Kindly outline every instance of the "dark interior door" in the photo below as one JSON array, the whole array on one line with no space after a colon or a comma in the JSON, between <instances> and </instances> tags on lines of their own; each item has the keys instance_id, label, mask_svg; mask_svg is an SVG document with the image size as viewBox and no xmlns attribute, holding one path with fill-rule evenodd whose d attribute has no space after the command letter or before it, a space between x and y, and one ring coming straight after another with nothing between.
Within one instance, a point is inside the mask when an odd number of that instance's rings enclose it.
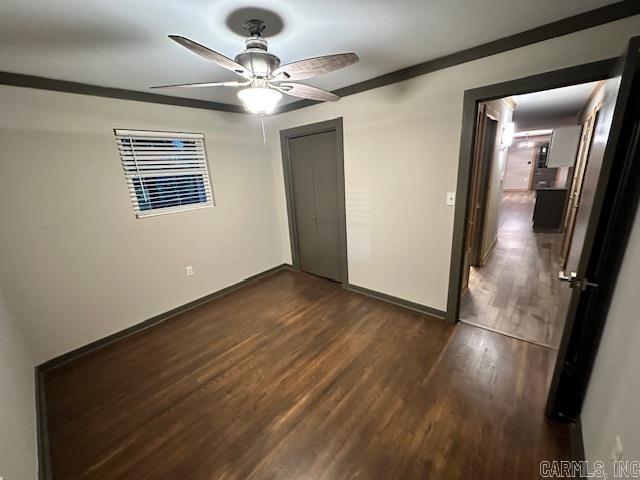
<instances>
[{"instance_id":1,"label":"dark interior door","mask_svg":"<svg viewBox=\"0 0 640 480\"><path fill-rule=\"evenodd\" d=\"M289 153L291 165L295 223L300 266L301 270L336 281L342 281L342 273L340 239L338 167L336 130L324 132L289 139Z\"/></svg>"},{"instance_id":2,"label":"dark interior door","mask_svg":"<svg viewBox=\"0 0 640 480\"><path fill-rule=\"evenodd\" d=\"M606 81L602 108L599 113L583 179L581 198L575 221L574 231L565 270L558 280L566 283L567 289L561 289L567 307L562 338L559 346L547 402L547 412L549 416L576 419L579 415L593 364L617 273L616 264L620 264L627 234L620 229L634 203L623 199L627 192L636 188L637 179L630 180L630 173L637 172L638 110L638 58L640 36L630 41L626 54L622 56L613 77Z\"/></svg>"}]
</instances>

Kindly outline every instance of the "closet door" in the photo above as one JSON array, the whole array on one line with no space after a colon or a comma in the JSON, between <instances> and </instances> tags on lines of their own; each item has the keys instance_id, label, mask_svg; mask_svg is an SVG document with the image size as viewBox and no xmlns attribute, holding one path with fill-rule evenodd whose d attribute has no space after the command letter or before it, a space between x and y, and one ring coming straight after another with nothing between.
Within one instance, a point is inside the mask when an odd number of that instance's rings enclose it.
<instances>
[{"instance_id":1,"label":"closet door","mask_svg":"<svg viewBox=\"0 0 640 480\"><path fill-rule=\"evenodd\" d=\"M301 270L319 275L318 240L316 217L315 190L313 175L313 165L311 153L311 136L289 139L289 148L292 176L296 231L300 266Z\"/></svg>"},{"instance_id":2,"label":"closet door","mask_svg":"<svg viewBox=\"0 0 640 480\"><path fill-rule=\"evenodd\" d=\"M336 153L336 131L328 131L289 139L289 152L292 175L295 221L300 267L303 271L334 280L341 281L340 243L338 171Z\"/></svg>"},{"instance_id":3,"label":"closet door","mask_svg":"<svg viewBox=\"0 0 640 480\"><path fill-rule=\"evenodd\" d=\"M340 246L340 228L338 212L339 204L339 193L338 186L336 132L330 131L309 136L311 140L311 155L313 166L314 189L315 197L318 256L318 275L338 281L341 277Z\"/></svg>"}]
</instances>

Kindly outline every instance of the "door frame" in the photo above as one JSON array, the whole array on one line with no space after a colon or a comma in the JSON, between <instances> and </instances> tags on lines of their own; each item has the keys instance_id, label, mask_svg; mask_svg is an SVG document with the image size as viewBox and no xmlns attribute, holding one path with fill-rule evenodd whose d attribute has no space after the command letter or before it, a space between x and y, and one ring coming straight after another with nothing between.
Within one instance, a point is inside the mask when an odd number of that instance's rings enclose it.
<instances>
[{"instance_id":1,"label":"door frame","mask_svg":"<svg viewBox=\"0 0 640 480\"><path fill-rule=\"evenodd\" d=\"M468 207L475 143L474 138L477 125L477 114L480 103L527 93L608 79L617 61L617 57L575 66L464 91L462 123L455 207L447 307L447 319L451 324L459 321L464 264L466 231L469 213Z\"/></svg>"},{"instance_id":2,"label":"door frame","mask_svg":"<svg viewBox=\"0 0 640 480\"><path fill-rule=\"evenodd\" d=\"M338 209L340 230L341 270L341 283L344 285L348 284L348 272L346 222L345 189L344 160L343 123L342 117L316 123L280 130L280 143L281 147L289 232L293 269L300 272L299 247L296 225L291 162L289 144L290 139L316 134L334 131L336 132L336 150L338 185Z\"/></svg>"},{"instance_id":3,"label":"door frame","mask_svg":"<svg viewBox=\"0 0 640 480\"><path fill-rule=\"evenodd\" d=\"M496 138L494 137L491 144L492 148L488 158L484 158L486 143L487 130L491 121L496 123L496 137L498 132L499 121L491 116L485 107L480 113L479 118L481 129L476 137L479 145L474 150L474 173L476 184L470 187L473 194L469 204L475 208L475 218L469 218L471 224L467 224L471 231L469 258L469 266L483 267L484 238L487 218L488 204L491 187L490 182L494 161L493 155L496 147ZM479 108L484 107L480 104Z\"/></svg>"}]
</instances>

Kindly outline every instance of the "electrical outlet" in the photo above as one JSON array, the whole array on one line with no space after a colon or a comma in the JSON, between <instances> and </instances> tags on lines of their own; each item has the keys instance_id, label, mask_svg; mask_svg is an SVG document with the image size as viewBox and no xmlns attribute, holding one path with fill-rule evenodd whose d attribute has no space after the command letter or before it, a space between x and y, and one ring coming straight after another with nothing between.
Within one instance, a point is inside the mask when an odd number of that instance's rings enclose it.
<instances>
[{"instance_id":1,"label":"electrical outlet","mask_svg":"<svg viewBox=\"0 0 640 480\"><path fill-rule=\"evenodd\" d=\"M455 192L447 192L446 203L447 206L454 206L455 204Z\"/></svg>"},{"instance_id":2,"label":"electrical outlet","mask_svg":"<svg viewBox=\"0 0 640 480\"><path fill-rule=\"evenodd\" d=\"M194 275L194 271L193 266L189 265L190 266L186 266L186 273L187 277L189 277Z\"/></svg>"},{"instance_id":3,"label":"electrical outlet","mask_svg":"<svg viewBox=\"0 0 640 480\"><path fill-rule=\"evenodd\" d=\"M614 461L618 461L622 460L623 450L623 448L621 440L619 435L616 435L615 440L615 444L612 453L612 458Z\"/></svg>"}]
</instances>

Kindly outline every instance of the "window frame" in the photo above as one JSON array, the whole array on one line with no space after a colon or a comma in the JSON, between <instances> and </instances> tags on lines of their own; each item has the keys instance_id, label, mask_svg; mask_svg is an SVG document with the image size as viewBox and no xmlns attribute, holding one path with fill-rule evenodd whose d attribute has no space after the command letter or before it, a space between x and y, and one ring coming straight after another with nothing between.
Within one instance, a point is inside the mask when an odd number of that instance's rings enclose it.
<instances>
[{"instance_id":1,"label":"window frame","mask_svg":"<svg viewBox=\"0 0 640 480\"><path fill-rule=\"evenodd\" d=\"M130 202L136 218L138 219L214 207L216 202L207 150L206 139L204 133L149 130L115 128L113 131L118 155L125 179ZM203 167L193 167L194 172L203 169L202 173L205 190L206 202L201 202L142 210L135 190L134 179L142 177L137 177L127 170L120 146L119 140L128 137L132 138L139 137L153 137L167 140L186 139L198 139L202 142ZM162 169L158 169L158 176L162 176Z\"/></svg>"}]
</instances>

